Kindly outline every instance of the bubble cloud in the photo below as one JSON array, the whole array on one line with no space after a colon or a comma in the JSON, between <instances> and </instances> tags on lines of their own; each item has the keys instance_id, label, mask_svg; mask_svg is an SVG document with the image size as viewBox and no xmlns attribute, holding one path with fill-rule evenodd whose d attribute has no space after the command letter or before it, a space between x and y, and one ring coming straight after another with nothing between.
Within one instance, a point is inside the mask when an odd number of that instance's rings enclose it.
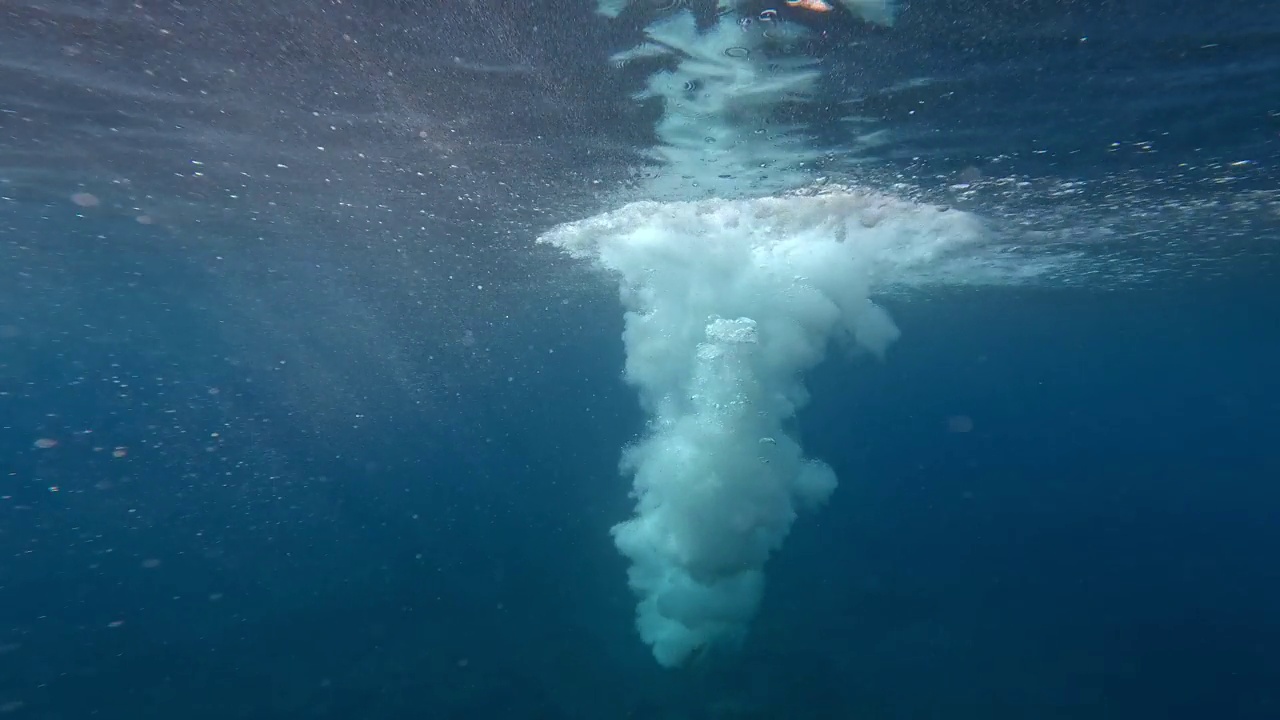
<instances>
[{"instance_id":1,"label":"bubble cloud","mask_svg":"<svg viewBox=\"0 0 1280 720\"><path fill-rule=\"evenodd\" d=\"M779 109L810 96L819 74L814 61L787 50L805 28L777 23L742 24L730 2L711 25L697 23L689 9L663 14L646 29L646 40L617 59L663 56L674 60L652 75L638 97L664 103L653 155L661 169L640 189L645 200L550 230L539 239L617 280L625 316L626 380L636 388L649 421L644 437L624 450L620 470L634 482L635 515L612 528L613 543L630 562L629 583L638 598L637 628L661 665L678 668L703 657L707 650L740 644L762 600L767 560L783 543L797 517L822 505L838 485L832 468L804 454L792 420L809 400L803 376L834 349L881 358L900 333L887 312L872 300L873 291L978 277L986 267L967 252L984 234L972 215L819 181L812 175L817 153L807 145L804 129L776 122ZM845 3L854 8L889 8L872 0ZM626 2L604 2L602 12L616 15Z\"/></svg>"},{"instance_id":2,"label":"bubble cloud","mask_svg":"<svg viewBox=\"0 0 1280 720\"><path fill-rule=\"evenodd\" d=\"M832 345L882 356L899 333L889 315L869 298L876 277L929 260L941 242L962 243L976 236L969 216L843 188L821 193L733 201L719 200L679 203L642 202L555 229L540 239L616 277L625 311L626 380L636 388L650 420L646 436L623 452L622 471L634 480L635 516L612 529L617 548L630 560L629 583L639 598L638 629L661 665L679 667L707 647L740 642L763 596L765 562L782 544L798 514L821 506L837 485L836 475L826 464L805 456L788 423L810 399L802 382L805 372L823 360Z\"/></svg>"}]
</instances>

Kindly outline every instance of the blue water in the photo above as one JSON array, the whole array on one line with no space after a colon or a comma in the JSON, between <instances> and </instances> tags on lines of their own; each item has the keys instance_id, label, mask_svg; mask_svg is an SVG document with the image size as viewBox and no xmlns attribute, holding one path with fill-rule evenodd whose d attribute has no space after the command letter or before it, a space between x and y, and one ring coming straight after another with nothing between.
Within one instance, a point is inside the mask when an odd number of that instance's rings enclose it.
<instances>
[{"instance_id":1,"label":"blue water","mask_svg":"<svg viewBox=\"0 0 1280 720\"><path fill-rule=\"evenodd\" d=\"M814 401L798 419L807 452L830 463L842 480L829 506L801 520L769 566L766 600L742 652L680 671L660 670L633 628L634 599L607 530L632 511L618 453L645 428L634 392L622 382L621 312L614 292L530 245L539 231L602 209L592 181L618 182L649 140L653 108L636 110L606 58L635 34L595 19L587 4L438 6L401 3L261 7L251 2L140 9L121 3L27 1L0 7L0 713L15 718L489 718L681 720L807 718L1280 718L1280 381L1280 286L1276 261L1280 16L1269 3L912 3L892 31L838 24L812 49L843 69L823 92L838 102L860 76L864 110L899 133L858 167L873 183L899 182L1082 253L1077 270L1022 287L947 289L882 297L904 334L885 360L831 358L808 377ZM818 104L816 135L838 151L850 140L821 119L840 110Z\"/></svg>"}]
</instances>

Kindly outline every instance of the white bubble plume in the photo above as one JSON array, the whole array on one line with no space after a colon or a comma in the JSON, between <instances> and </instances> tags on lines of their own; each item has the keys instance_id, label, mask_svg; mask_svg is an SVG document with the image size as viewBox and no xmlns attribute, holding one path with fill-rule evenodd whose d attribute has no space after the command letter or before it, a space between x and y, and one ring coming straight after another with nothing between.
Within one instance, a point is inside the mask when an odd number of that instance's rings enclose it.
<instances>
[{"instance_id":1,"label":"white bubble plume","mask_svg":"<svg viewBox=\"0 0 1280 720\"><path fill-rule=\"evenodd\" d=\"M620 210L556 228L540 239L617 276L625 309L626 380L638 388L643 406L652 419L646 437L625 451L621 469L634 477L636 515L612 531L619 550L631 560L630 584L640 598L637 627L661 665L680 666L709 645L741 639L762 598L765 560L781 545L799 511L821 505L837 485L830 467L805 456L787 426L808 399L802 374L823 359L831 342L883 354L899 333L888 314L870 300L871 285L886 272L929 264L941 248L977 237L970 216L865 193L837 190L824 193L744 200L630 204Z\"/></svg>"},{"instance_id":2,"label":"white bubble plume","mask_svg":"<svg viewBox=\"0 0 1280 720\"><path fill-rule=\"evenodd\" d=\"M625 451L621 470L634 478L635 516L612 529L616 546L630 560L629 583L639 598L637 626L662 666L681 667L711 646L740 642L762 599L765 561L781 546L799 512L821 505L836 487L836 475L825 463L805 457L789 422L808 401L803 374L824 359L831 344L882 355L899 334L890 316L870 299L873 288L929 283L962 266L953 250L979 239L979 228L970 215L831 185L804 192L787 191L813 182L812 160L799 129L776 123L779 108L807 97L818 75L813 63L788 52L787 44L804 32L799 27L742 25L727 1L714 24L700 29L686 10L651 24L646 42L623 58L660 54L678 59L673 68L655 73L641 96L661 98L666 110L656 129L662 144L653 152L665 169L644 188L649 200L554 229L538 239L617 277L625 310L626 380L637 388L650 421L646 436ZM872 0L849 0L850 8L888 8ZM606 3L601 8L621 10L624 3Z\"/></svg>"}]
</instances>

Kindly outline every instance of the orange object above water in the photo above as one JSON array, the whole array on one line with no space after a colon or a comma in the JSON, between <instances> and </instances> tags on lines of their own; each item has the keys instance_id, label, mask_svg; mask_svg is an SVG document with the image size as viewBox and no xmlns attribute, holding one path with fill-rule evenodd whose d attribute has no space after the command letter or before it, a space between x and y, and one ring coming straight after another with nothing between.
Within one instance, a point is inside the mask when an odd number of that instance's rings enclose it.
<instances>
[{"instance_id":1,"label":"orange object above water","mask_svg":"<svg viewBox=\"0 0 1280 720\"><path fill-rule=\"evenodd\" d=\"M821 13L830 12L834 7L823 0L784 0L787 6Z\"/></svg>"}]
</instances>

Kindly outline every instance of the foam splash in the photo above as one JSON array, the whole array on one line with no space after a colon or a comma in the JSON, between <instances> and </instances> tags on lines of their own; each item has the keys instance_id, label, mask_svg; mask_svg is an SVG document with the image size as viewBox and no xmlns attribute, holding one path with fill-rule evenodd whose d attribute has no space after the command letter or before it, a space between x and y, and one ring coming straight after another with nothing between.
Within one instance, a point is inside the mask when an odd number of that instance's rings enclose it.
<instances>
[{"instance_id":1,"label":"foam splash","mask_svg":"<svg viewBox=\"0 0 1280 720\"><path fill-rule=\"evenodd\" d=\"M783 53L785 46L801 38L806 30L798 24L778 23L766 28L762 22L745 31L733 13L722 14L710 27L700 27L691 12L684 11L658 19L646 29L646 42L613 57L618 63L652 56L679 58L674 67L654 73L636 99L660 99L665 110L655 129L660 142L652 151L653 158L665 169L644 188L650 198L733 197L770 194L792 189L812 180L810 165L822 156L810 147L803 127L777 121L780 107L812 98L819 75L814 59Z\"/></svg>"},{"instance_id":2,"label":"foam splash","mask_svg":"<svg viewBox=\"0 0 1280 720\"><path fill-rule=\"evenodd\" d=\"M889 26L893 24L898 10L898 3L894 0L837 0L838 4L842 6L855 16L872 23ZM605 17L616 18L628 7L633 4L635 0L598 0L597 11ZM723 8L735 4L730 0L720 0L719 6Z\"/></svg>"},{"instance_id":3,"label":"foam splash","mask_svg":"<svg viewBox=\"0 0 1280 720\"><path fill-rule=\"evenodd\" d=\"M883 355L899 333L890 316L870 299L877 283L928 279L927 269L980 238L980 229L970 215L846 188L832 188L823 192L752 199L633 203L615 211L556 228L539 239L616 277L625 311L626 380L637 388L650 421L647 436L626 450L620 468L634 479L635 516L612 529L616 546L630 560L629 583L639 597L637 627L660 664L678 668L709 647L741 642L762 598L765 562L781 545L799 513L822 505L836 486L836 475L825 463L805 457L797 439L788 433L788 421L809 401L802 375L824 359L831 345Z\"/></svg>"},{"instance_id":4,"label":"foam splash","mask_svg":"<svg viewBox=\"0 0 1280 720\"><path fill-rule=\"evenodd\" d=\"M634 480L635 516L612 528L614 543L630 561L629 582L639 599L636 625L661 665L679 668L712 648L741 642L761 602L766 562L783 542L800 513L822 506L838 484L832 468L805 455L789 422L809 400L802 378L835 347L883 357L900 333L888 313L871 300L873 292L941 283L1003 281L1013 276L984 250L984 231L972 215L851 188L823 185L814 175L818 158L802 128L779 122L783 109L813 96L821 68L796 50L806 29L796 22L744 22L733 0L720 0L714 22L701 26L687 8L650 23L644 43L615 57L619 61L659 57L672 61L651 76L639 97L663 102L653 156L662 170L639 190L647 200L553 229L540 239L616 278L625 312L626 381L636 387L650 420L646 436L624 451L620 470ZM847 9L872 22L891 23L894 5L884 0L840 0ZM601 0L601 12L614 16L627 8L627 0Z\"/></svg>"}]
</instances>

